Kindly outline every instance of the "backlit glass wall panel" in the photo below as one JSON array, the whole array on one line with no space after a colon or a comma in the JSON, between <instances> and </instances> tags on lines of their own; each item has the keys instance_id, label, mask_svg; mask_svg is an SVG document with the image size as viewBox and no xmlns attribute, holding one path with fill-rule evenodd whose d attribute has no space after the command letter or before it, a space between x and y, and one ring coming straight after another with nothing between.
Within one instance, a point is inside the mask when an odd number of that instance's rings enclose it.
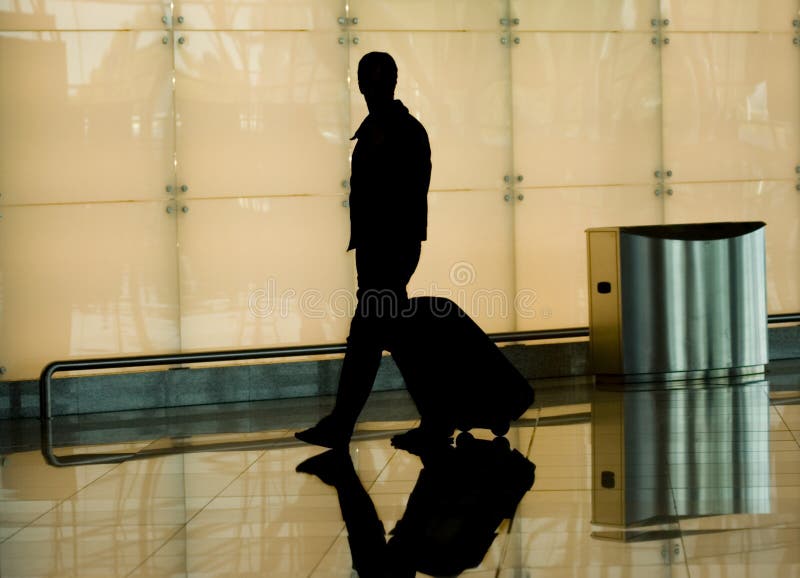
<instances>
[{"instance_id":1,"label":"backlit glass wall panel","mask_svg":"<svg viewBox=\"0 0 800 578\"><path fill-rule=\"evenodd\" d=\"M410 291L453 296L488 332L587 326L585 229L589 227L728 220L766 220L770 314L800 310L800 136L800 3L796 0L393 0L141 1L0 2L0 365L3 379L34 379L46 362L62 358L343 341L356 284L352 253L345 253L349 228L347 201L351 136L367 112L355 78L359 58L371 49L391 52L400 67L397 94L428 130L434 154L428 237ZM309 291L321 299L309 305Z\"/></svg>"},{"instance_id":2,"label":"backlit glass wall panel","mask_svg":"<svg viewBox=\"0 0 800 578\"><path fill-rule=\"evenodd\" d=\"M408 289L415 295L437 295L452 298L488 331L510 331L515 325L513 302L513 208L504 199L504 176L510 171L511 133L508 48L501 43L505 3L456 0L444 2L351 2L350 9L357 23L350 25L351 128L354 133L368 111L357 85L357 68L360 58L369 51L388 51L399 65L396 95L425 126L431 143L433 167L429 197L428 239L423 245L420 263Z\"/></svg>"},{"instance_id":3,"label":"backlit glass wall panel","mask_svg":"<svg viewBox=\"0 0 800 578\"><path fill-rule=\"evenodd\" d=\"M622 31L645 30L651 26L651 19L658 18L659 4L657 0L510 0L510 13L513 18L511 23L516 29L523 30L578 31Z\"/></svg>"},{"instance_id":4,"label":"backlit glass wall panel","mask_svg":"<svg viewBox=\"0 0 800 578\"><path fill-rule=\"evenodd\" d=\"M345 249L347 244L346 226L347 214L338 196L258 197L227 199L182 199L179 217L182 345L186 350L260 347L264 345L293 345L343 342L347 335L350 317L354 308L351 269Z\"/></svg>"},{"instance_id":5,"label":"backlit glass wall panel","mask_svg":"<svg viewBox=\"0 0 800 578\"><path fill-rule=\"evenodd\" d=\"M351 22L356 17L354 28L377 30L392 30L469 31L494 29L499 23L499 19L505 16L507 5L506 0L384 0L349 0Z\"/></svg>"},{"instance_id":6,"label":"backlit glass wall panel","mask_svg":"<svg viewBox=\"0 0 800 578\"><path fill-rule=\"evenodd\" d=\"M798 6L796 0L704 0L699 2L692 0L669 0L669 2L662 1L662 16L669 21L669 26L673 29L683 31L724 31L735 32L776 31L786 32L787 28L798 15Z\"/></svg>"},{"instance_id":7,"label":"backlit glass wall panel","mask_svg":"<svg viewBox=\"0 0 800 578\"><path fill-rule=\"evenodd\" d=\"M656 175L661 163L661 90L659 29L650 22L659 15L657 3L644 0L636 2L511 2L511 24L509 29L513 106L513 171L509 186L515 209L515 257L516 291L534 305L518 311L517 330L588 326L588 309L585 229L597 225L662 223L662 203Z\"/></svg>"},{"instance_id":8,"label":"backlit glass wall panel","mask_svg":"<svg viewBox=\"0 0 800 578\"><path fill-rule=\"evenodd\" d=\"M275 12L235 4L221 13L207 6L202 14L187 13L175 47L176 157L177 196L181 207L179 227L182 348L189 350L254 347L344 342L354 301L352 257L346 251L350 221L345 207L349 141L348 48L331 2L304 13L280 9ZM196 30L205 15L226 31ZM290 29L317 25L321 30ZM268 21L269 30L255 30Z\"/></svg>"},{"instance_id":9,"label":"backlit glass wall panel","mask_svg":"<svg viewBox=\"0 0 800 578\"><path fill-rule=\"evenodd\" d=\"M26 204L153 200L165 198L165 187L172 182L172 155L174 151L171 84L172 50L162 42L168 33L157 30L134 30L130 31L36 31L0 32L0 127L0 187L3 203Z\"/></svg>"},{"instance_id":10,"label":"backlit glass wall panel","mask_svg":"<svg viewBox=\"0 0 800 578\"><path fill-rule=\"evenodd\" d=\"M174 0L175 14L174 24L177 30L262 30L278 31L289 30L295 31L302 30L328 31L337 30L342 26L338 19L345 17L346 9L344 0L260 0L256 2L244 0L226 0L222 2L211 0Z\"/></svg>"},{"instance_id":11,"label":"backlit glass wall panel","mask_svg":"<svg viewBox=\"0 0 800 578\"><path fill-rule=\"evenodd\" d=\"M176 351L180 345L179 340L175 217L166 211L170 203L163 201L132 203L83 203L3 206L0 224L0 261L2 265L0 345L9 380L38 377L45 364L56 359L97 357Z\"/></svg>"},{"instance_id":12,"label":"backlit glass wall panel","mask_svg":"<svg viewBox=\"0 0 800 578\"><path fill-rule=\"evenodd\" d=\"M170 12L170 2L166 0L138 0L134 2L127 0L1 0L0 4L0 30L129 30L148 30L160 27L169 22Z\"/></svg>"},{"instance_id":13,"label":"backlit glass wall panel","mask_svg":"<svg viewBox=\"0 0 800 578\"><path fill-rule=\"evenodd\" d=\"M588 325L588 291L585 229L597 226L606 226L611 222L626 225L660 224L662 220L662 204L649 185L573 187L556 188L549 187L518 191L515 210L515 239L517 248L518 318L517 327L547 329L571 327L584 327Z\"/></svg>"},{"instance_id":14,"label":"backlit glass wall panel","mask_svg":"<svg viewBox=\"0 0 800 578\"><path fill-rule=\"evenodd\" d=\"M783 33L724 33L708 32L688 33L668 32L670 44L663 49L664 85L664 163L672 173L672 182L692 182L794 179L800 146L800 84L798 80L798 47L794 45L792 34L788 31Z\"/></svg>"},{"instance_id":15,"label":"backlit glass wall panel","mask_svg":"<svg viewBox=\"0 0 800 578\"><path fill-rule=\"evenodd\" d=\"M363 55L374 50L389 52L397 62L399 72L396 95L425 126L431 143L433 168L430 189L435 191L469 190L502 187L504 175L508 172L510 149L510 115L508 93L509 88L507 50L499 43L499 33L475 32L359 32L352 32L351 41L359 41L350 51L351 87L351 128L354 133L368 112L357 85L357 65Z\"/></svg>"},{"instance_id":16,"label":"backlit glass wall panel","mask_svg":"<svg viewBox=\"0 0 800 578\"><path fill-rule=\"evenodd\" d=\"M435 295L452 299L488 332L513 331L515 314L513 268L509 250L513 242L513 210L503 199L503 193L496 190L470 190L466 191L434 191L429 194L429 227L428 240L424 243L419 266L409 286L409 295Z\"/></svg>"},{"instance_id":17,"label":"backlit glass wall panel","mask_svg":"<svg viewBox=\"0 0 800 578\"><path fill-rule=\"evenodd\" d=\"M347 118L347 47L339 45L337 32L194 31L181 31L175 51L176 80L177 174L179 184L192 197L214 197L343 194L341 182L348 178L347 148L350 136Z\"/></svg>"},{"instance_id":18,"label":"backlit glass wall panel","mask_svg":"<svg viewBox=\"0 0 800 578\"><path fill-rule=\"evenodd\" d=\"M170 203L173 180L174 135L171 38L162 18L169 20L168 6L158 2L124 3L116 2L3 3L0 13L0 216L0 292L0 362L5 380L37 378L45 363L58 359L177 351L180 347L175 212Z\"/></svg>"},{"instance_id":19,"label":"backlit glass wall panel","mask_svg":"<svg viewBox=\"0 0 800 578\"><path fill-rule=\"evenodd\" d=\"M672 2L664 11L670 22L663 35L671 41L662 50L664 98L664 166L666 170L665 223L735 220L760 220L766 222L768 307L770 313L796 312L800 303L800 272L797 267L800 244L800 88L800 23L797 2L761 2L740 0L735 2Z\"/></svg>"},{"instance_id":20,"label":"backlit glass wall panel","mask_svg":"<svg viewBox=\"0 0 800 578\"><path fill-rule=\"evenodd\" d=\"M766 181L755 181L712 183L677 183L672 187L673 193L665 202L665 215L667 222L676 223L712 221L736 221L753 220L766 222L767 304L769 314L800 311L800 291L797 286L800 280L796 265L800 260L800 227L798 223L800 212L800 193L791 181Z\"/></svg>"}]
</instances>

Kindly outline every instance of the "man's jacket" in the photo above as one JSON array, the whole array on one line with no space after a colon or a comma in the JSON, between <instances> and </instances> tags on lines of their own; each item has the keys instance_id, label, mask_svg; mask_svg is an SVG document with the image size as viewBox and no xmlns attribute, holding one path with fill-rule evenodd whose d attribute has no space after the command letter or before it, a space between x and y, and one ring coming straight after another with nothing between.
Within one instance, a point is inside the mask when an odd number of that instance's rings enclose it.
<instances>
[{"instance_id":1,"label":"man's jacket","mask_svg":"<svg viewBox=\"0 0 800 578\"><path fill-rule=\"evenodd\" d=\"M395 100L389 108L381 114L369 114L356 132L352 140L357 140L352 157L350 188L350 207L351 235L348 250L366 246L377 246L426 240L427 223L427 195L431 173L431 155L428 137L423 125L411 115L401 101Z\"/></svg>"}]
</instances>

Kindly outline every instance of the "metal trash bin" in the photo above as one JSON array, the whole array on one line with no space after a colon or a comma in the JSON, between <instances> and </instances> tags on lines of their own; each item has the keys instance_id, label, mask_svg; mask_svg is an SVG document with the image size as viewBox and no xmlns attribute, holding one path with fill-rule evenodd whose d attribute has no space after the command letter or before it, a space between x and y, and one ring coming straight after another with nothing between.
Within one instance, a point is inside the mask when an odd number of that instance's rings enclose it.
<instances>
[{"instance_id":1,"label":"metal trash bin","mask_svg":"<svg viewBox=\"0 0 800 578\"><path fill-rule=\"evenodd\" d=\"M591 363L599 381L609 376L613 381L638 382L738 375L763 372L768 361L764 222L722 222L711 223L651 226L595 228L586 230L588 247Z\"/></svg>"}]
</instances>

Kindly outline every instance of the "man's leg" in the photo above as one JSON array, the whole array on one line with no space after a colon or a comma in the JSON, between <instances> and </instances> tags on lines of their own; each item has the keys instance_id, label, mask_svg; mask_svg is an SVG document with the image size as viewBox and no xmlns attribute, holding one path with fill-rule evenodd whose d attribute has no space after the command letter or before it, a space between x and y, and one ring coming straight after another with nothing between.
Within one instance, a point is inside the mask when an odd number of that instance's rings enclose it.
<instances>
[{"instance_id":1,"label":"man's leg","mask_svg":"<svg viewBox=\"0 0 800 578\"><path fill-rule=\"evenodd\" d=\"M356 313L351 323L350 334L347 339L347 347L341 371L335 405L330 415L323 418L316 426L295 434L297 438L308 443L325 447L335 448L347 445L354 429L358 418L371 392L380 365L387 330L388 320L365 307L372 295L365 296L361 293ZM391 306L392 295L384 295L386 301L382 306Z\"/></svg>"},{"instance_id":2,"label":"man's leg","mask_svg":"<svg viewBox=\"0 0 800 578\"><path fill-rule=\"evenodd\" d=\"M336 404L331 414L322 419L316 426L294 434L297 438L305 442L326 447L339 447L348 443L357 420L370 394L380 364L382 353L395 330L395 322L408 303L406 287L419 261L420 255L420 243L416 242L403 247L386 247L379 249L356 249L356 262L359 288L356 312L352 321L337 392Z\"/></svg>"},{"instance_id":3,"label":"man's leg","mask_svg":"<svg viewBox=\"0 0 800 578\"><path fill-rule=\"evenodd\" d=\"M296 471L317 476L326 484L334 486L337 492L341 512L346 525L353 565L361 577L368 578L385 576L384 571L390 564L386 557L387 547L384 527L379 517L373 502L359 479L349 455L344 449L325 452L308 459L297 466Z\"/></svg>"},{"instance_id":4,"label":"man's leg","mask_svg":"<svg viewBox=\"0 0 800 578\"><path fill-rule=\"evenodd\" d=\"M351 321L351 328L347 343L347 348L342 366L334 409L332 413L348 432L352 432L354 428L360 413L366 403L372 389L380 364L384 347L381 331L374 327L376 320L365 318L358 315Z\"/></svg>"}]
</instances>

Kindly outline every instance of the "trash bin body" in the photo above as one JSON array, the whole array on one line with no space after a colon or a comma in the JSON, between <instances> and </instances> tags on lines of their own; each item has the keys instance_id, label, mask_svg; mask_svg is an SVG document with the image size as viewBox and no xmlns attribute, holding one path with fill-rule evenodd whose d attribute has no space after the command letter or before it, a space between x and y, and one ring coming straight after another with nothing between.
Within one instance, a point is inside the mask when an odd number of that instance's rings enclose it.
<instances>
[{"instance_id":1,"label":"trash bin body","mask_svg":"<svg viewBox=\"0 0 800 578\"><path fill-rule=\"evenodd\" d=\"M596 375L624 376L626 381L644 381L664 379L691 379L700 377L762 372L768 360L764 222L735 222L637 227L596 228L587 230L589 266L591 359Z\"/></svg>"}]
</instances>

